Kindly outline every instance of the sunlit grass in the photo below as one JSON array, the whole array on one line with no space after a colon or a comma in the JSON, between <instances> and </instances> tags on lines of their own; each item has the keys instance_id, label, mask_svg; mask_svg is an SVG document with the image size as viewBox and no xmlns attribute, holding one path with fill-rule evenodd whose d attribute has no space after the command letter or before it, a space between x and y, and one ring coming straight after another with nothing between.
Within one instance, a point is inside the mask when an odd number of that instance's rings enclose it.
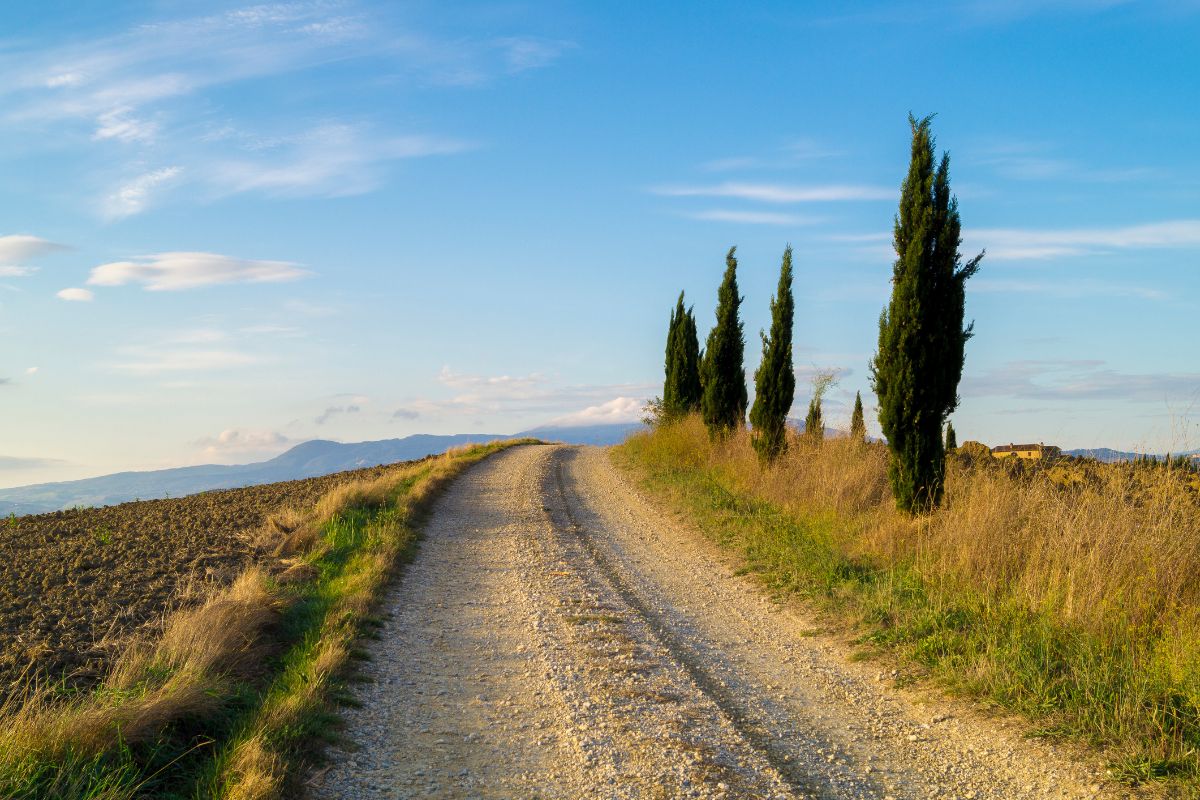
<instances>
[{"instance_id":1,"label":"sunlit grass","mask_svg":"<svg viewBox=\"0 0 1200 800\"><path fill-rule=\"evenodd\" d=\"M820 444L795 436L785 457L764 468L744 433L714 443L698 419L690 418L634 437L613 452L617 462L634 471L643 484L689 512L708 536L745 554L746 566L776 592L799 597L858 631L863 645L892 651L938 682L1029 716L1043 735L1067 736L1106 748L1118 775L1132 781L1171 778L1175 787L1193 793L1200 782L1200 510L1190 478L1122 467L1092 469L1087 480L1069 483L1038 470L1018 471L951 459L945 509L915 519L894 510L886 483L886 448L836 438Z\"/></svg>"}]
</instances>

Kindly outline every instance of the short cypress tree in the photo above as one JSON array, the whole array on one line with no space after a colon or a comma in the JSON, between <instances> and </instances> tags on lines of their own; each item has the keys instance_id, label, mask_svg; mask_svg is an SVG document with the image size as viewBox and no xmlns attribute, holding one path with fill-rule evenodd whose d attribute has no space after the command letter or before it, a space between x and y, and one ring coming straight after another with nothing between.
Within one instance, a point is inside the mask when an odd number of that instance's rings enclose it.
<instances>
[{"instance_id":1,"label":"short cypress tree","mask_svg":"<svg viewBox=\"0 0 1200 800\"><path fill-rule=\"evenodd\" d=\"M701 396L699 369L698 341L694 314L691 308L684 308L684 294L682 291L671 314L667 337L663 399L663 410L668 418L698 410Z\"/></svg>"},{"instance_id":2,"label":"short cypress tree","mask_svg":"<svg viewBox=\"0 0 1200 800\"><path fill-rule=\"evenodd\" d=\"M814 395L810 402L805 422L805 434L816 441L823 441L824 428L821 396Z\"/></svg>"},{"instance_id":3,"label":"short cypress tree","mask_svg":"<svg viewBox=\"0 0 1200 800\"><path fill-rule=\"evenodd\" d=\"M948 422L946 427L945 442L945 449L947 453L957 449L957 442L956 433L952 423Z\"/></svg>"},{"instance_id":4,"label":"short cypress tree","mask_svg":"<svg viewBox=\"0 0 1200 800\"><path fill-rule=\"evenodd\" d=\"M894 226L893 296L880 317L878 350L871 364L871 378L879 403L879 420L890 449L889 478L898 508L915 513L939 505L943 493L945 464L942 426L958 403L957 389L964 363L966 342L972 334L972 326L963 327L966 280L976 273L983 253L963 265L959 251L961 225L956 200L950 193L948 153L935 168L935 144L931 131L931 116L918 120L910 115L912 138L910 168L902 186L899 210Z\"/></svg>"},{"instance_id":5,"label":"short cypress tree","mask_svg":"<svg viewBox=\"0 0 1200 800\"><path fill-rule=\"evenodd\" d=\"M792 291L792 249L789 244L784 251L777 291L771 302L772 321L769 335L761 334L763 349L762 361L755 374L756 396L749 415L754 430L752 442L760 457L766 460L772 460L786 449L786 417L794 399L795 381L792 353L794 302Z\"/></svg>"},{"instance_id":6,"label":"short cypress tree","mask_svg":"<svg viewBox=\"0 0 1200 800\"><path fill-rule=\"evenodd\" d=\"M856 398L850 425L850 436L854 441L863 442L866 438L866 431L863 407L860 392L856 392Z\"/></svg>"},{"instance_id":7,"label":"short cypress tree","mask_svg":"<svg viewBox=\"0 0 1200 800\"><path fill-rule=\"evenodd\" d=\"M702 404L703 417L711 435L722 435L744 425L745 416L748 400L743 362L744 348L743 325L739 317L739 307L742 299L739 295L736 277L737 261L735 257L736 247L731 247L726 256L726 270L719 289L715 326L708 336L701 372L703 389Z\"/></svg>"}]
</instances>

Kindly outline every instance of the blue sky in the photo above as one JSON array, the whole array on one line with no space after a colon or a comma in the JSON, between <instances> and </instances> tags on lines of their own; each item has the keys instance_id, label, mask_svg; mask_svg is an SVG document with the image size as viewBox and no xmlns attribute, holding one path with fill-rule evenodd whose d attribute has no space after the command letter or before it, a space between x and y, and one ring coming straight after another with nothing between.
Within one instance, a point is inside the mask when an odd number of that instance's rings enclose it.
<instances>
[{"instance_id":1,"label":"blue sky","mask_svg":"<svg viewBox=\"0 0 1200 800\"><path fill-rule=\"evenodd\" d=\"M846 418L856 389L872 407L866 369L890 286L890 227L908 154L907 113L934 113L939 147L950 150L968 255L987 247L981 273L968 286L968 316L976 320L955 420L960 438L1160 449L1200 446L1197 306L1200 302L1200 4L1190 0L913 3L417 3L324 0L257 5L164 1L105 4L48 2L0 11L0 486L186 463L256 461L309 438L378 439L420 432L508 432L544 423L635 419L642 400L661 391L664 325L681 288L708 331L726 248L739 245L749 370L753 371L784 244L796 248L798 406L807 404L807 378L816 369L840 370L825 416Z\"/></svg>"}]
</instances>

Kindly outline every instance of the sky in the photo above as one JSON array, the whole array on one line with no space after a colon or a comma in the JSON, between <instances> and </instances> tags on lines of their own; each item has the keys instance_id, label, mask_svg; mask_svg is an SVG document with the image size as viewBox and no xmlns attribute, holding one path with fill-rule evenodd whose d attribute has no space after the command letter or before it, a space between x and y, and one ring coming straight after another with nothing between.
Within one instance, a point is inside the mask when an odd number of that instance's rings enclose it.
<instances>
[{"instance_id":1,"label":"sky","mask_svg":"<svg viewBox=\"0 0 1200 800\"><path fill-rule=\"evenodd\" d=\"M975 324L953 421L960 439L1175 451L1200 446L1200 3L1193 0L981 0L874 3L385 2L324 0L262 4L160 0L98 4L48 0L0 10L0 487L176 465L260 461L312 437L354 442L424 433L509 433L538 425L631 421L661 388L666 323L679 290L695 305L702 338L710 327L727 248L738 245L748 373L754 374L784 246L795 247L797 410L802 417L814 372L838 371L824 416L842 425L859 390L876 433L868 369L891 284L891 228L910 149L908 114L933 114L938 149L948 151L964 229L963 256L988 253L967 289L967 315Z\"/></svg>"}]
</instances>

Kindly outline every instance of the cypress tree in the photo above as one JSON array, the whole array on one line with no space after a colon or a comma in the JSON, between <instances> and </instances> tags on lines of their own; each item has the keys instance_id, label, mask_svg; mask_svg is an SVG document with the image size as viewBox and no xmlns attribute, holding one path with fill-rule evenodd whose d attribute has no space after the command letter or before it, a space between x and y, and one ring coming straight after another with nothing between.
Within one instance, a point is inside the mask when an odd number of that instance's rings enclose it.
<instances>
[{"instance_id":1,"label":"cypress tree","mask_svg":"<svg viewBox=\"0 0 1200 800\"><path fill-rule=\"evenodd\" d=\"M866 432L863 408L860 392L856 392L856 398L850 425L850 436L854 441L863 442L866 438Z\"/></svg>"},{"instance_id":2,"label":"cypress tree","mask_svg":"<svg viewBox=\"0 0 1200 800\"><path fill-rule=\"evenodd\" d=\"M693 308L689 306L683 321L680 342L680 379L679 399L683 412L688 413L701 410L702 389L700 373L701 355L699 349L697 327Z\"/></svg>"},{"instance_id":3,"label":"cypress tree","mask_svg":"<svg viewBox=\"0 0 1200 800\"><path fill-rule=\"evenodd\" d=\"M794 399L795 381L792 353L794 302L792 291L792 249L789 244L784 251L777 291L771 302L772 321L769 336L760 333L763 345L762 361L755 374L756 395L750 414L750 422L754 429L753 445L764 460L775 459L786 447L786 417Z\"/></svg>"},{"instance_id":4,"label":"cypress tree","mask_svg":"<svg viewBox=\"0 0 1200 800\"><path fill-rule=\"evenodd\" d=\"M700 386L698 341L694 314L691 308L684 308L684 294L682 291L671 314L667 337L663 399L663 410L668 418L698 410L701 396Z\"/></svg>"},{"instance_id":5,"label":"cypress tree","mask_svg":"<svg viewBox=\"0 0 1200 800\"><path fill-rule=\"evenodd\" d=\"M946 427L945 442L945 451L950 452L957 449L957 444L956 433L952 423L948 422Z\"/></svg>"},{"instance_id":6,"label":"cypress tree","mask_svg":"<svg viewBox=\"0 0 1200 800\"><path fill-rule=\"evenodd\" d=\"M823 411L822 407L823 397L828 390L837 384L837 373L833 371L822 370L816 372L812 379L812 396L805 422L805 434L818 442L823 441L824 433Z\"/></svg>"},{"instance_id":7,"label":"cypress tree","mask_svg":"<svg viewBox=\"0 0 1200 800\"><path fill-rule=\"evenodd\" d=\"M678 375L679 369L676 343L679 337L681 319L684 313L683 300L684 294L681 292L676 305L671 312L667 335L665 354L665 376L662 399L662 410L669 417L677 413L678 403Z\"/></svg>"},{"instance_id":8,"label":"cypress tree","mask_svg":"<svg viewBox=\"0 0 1200 800\"><path fill-rule=\"evenodd\" d=\"M805 434L813 439L817 441L823 441L824 426L821 397L817 394L811 399L805 422Z\"/></svg>"},{"instance_id":9,"label":"cypress tree","mask_svg":"<svg viewBox=\"0 0 1200 800\"><path fill-rule=\"evenodd\" d=\"M966 280L976 273L983 253L963 265L959 251L961 225L956 200L950 193L948 153L935 168L935 144L931 131L931 116L918 120L909 114L912 135L910 168L903 184L894 229L893 289L889 306L880 315L878 350L870 366L873 386L879 400L879 420L890 449L889 479L898 508L914 512L938 506L944 490L944 445L941 428L958 403L957 389L965 359L965 346L974 326L963 327Z\"/></svg>"},{"instance_id":10,"label":"cypress tree","mask_svg":"<svg viewBox=\"0 0 1200 800\"><path fill-rule=\"evenodd\" d=\"M708 336L701 372L703 389L702 404L703 417L712 435L723 435L743 425L748 401L743 363L744 345L743 325L739 318L739 307L742 300L738 293L736 277L737 261L735 257L736 247L731 247L726 256L726 270L719 289L715 326Z\"/></svg>"}]
</instances>

